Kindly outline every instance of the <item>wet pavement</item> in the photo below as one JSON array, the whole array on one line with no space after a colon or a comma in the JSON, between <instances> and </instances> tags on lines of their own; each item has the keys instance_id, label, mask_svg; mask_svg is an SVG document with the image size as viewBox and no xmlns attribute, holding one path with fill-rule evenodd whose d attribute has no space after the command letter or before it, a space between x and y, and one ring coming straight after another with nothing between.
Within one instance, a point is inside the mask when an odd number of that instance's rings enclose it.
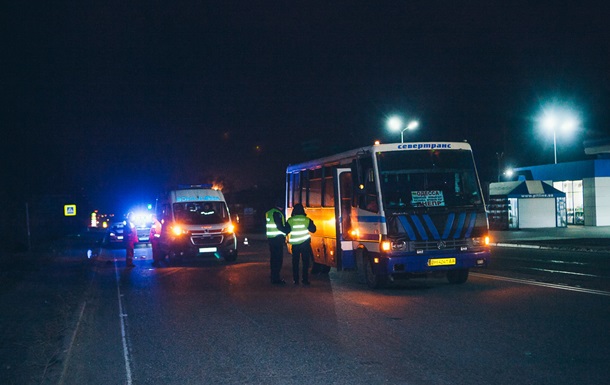
<instances>
[{"instance_id":1,"label":"wet pavement","mask_svg":"<svg viewBox=\"0 0 610 385\"><path fill-rule=\"evenodd\" d=\"M610 253L610 226L601 226L597 227L587 226L569 226L565 228L549 228L501 231L490 231L492 246L499 247L521 247L555 249L606 253Z\"/></svg>"}]
</instances>

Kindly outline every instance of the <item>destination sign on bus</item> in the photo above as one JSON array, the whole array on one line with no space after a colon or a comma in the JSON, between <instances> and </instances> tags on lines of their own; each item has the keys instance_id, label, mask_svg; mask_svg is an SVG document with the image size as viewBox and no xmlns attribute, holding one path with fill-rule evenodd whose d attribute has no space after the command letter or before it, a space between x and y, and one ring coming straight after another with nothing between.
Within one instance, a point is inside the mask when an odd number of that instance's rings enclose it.
<instances>
[{"instance_id":1,"label":"destination sign on bus","mask_svg":"<svg viewBox=\"0 0 610 385\"><path fill-rule=\"evenodd\" d=\"M413 206L426 207L432 207L445 206L445 203L443 193L441 190L431 190L429 191L412 191L412 199L411 203Z\"/></svg>"},{"instance_id":2,"label":"destination sign on bus","mask_svg":"<svg viewBox=\"0 0 610 385\"><path fill-rule=\"evenodd\" d=\"M398 145L398 149L451 149L452 147L452 143L407 143L409 144L404 144Z\"/></svg>"}]
</instances>

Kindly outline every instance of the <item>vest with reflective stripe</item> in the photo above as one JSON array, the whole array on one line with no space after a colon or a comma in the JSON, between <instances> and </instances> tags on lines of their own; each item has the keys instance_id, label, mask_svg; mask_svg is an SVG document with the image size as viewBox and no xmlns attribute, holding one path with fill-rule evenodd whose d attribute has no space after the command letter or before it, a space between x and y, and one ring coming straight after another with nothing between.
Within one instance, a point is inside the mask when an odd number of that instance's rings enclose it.
<instances>
[{"instance_id":1,"label":"vest with reflective stripe","mask_svg":"<svg viewBox=\"0 0 610 385\"><path fill-rule=\"evenodd\" d=\"M303 215L297 215L289 218L288 221L291 227L291 231L289 239L289 243L293 245L297 245L305 242L311 238L308 228L310 220L307 216Z\"/></svg>"},{"instance_id":2,"label":"vest with reflective stripe","mask_svg":"<svg viewBox=\"0 0 610 385\"><path fill-rule=\"evenodd\" d=\"M278 229L275 223L274 218L274 213L277 212L281 215L282 220L282 224L285 224L285 220L283 215L281 211L275 208L273 208L266 212L266 232L267 238L273 238L279 235L286 235Z\"/></svg>"}]
</instances>

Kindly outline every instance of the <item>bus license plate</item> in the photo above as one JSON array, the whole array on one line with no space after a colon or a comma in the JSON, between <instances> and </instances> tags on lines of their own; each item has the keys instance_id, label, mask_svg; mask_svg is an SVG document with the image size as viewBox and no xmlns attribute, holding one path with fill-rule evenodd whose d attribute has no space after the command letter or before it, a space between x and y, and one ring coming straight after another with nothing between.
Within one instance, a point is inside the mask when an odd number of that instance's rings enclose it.
<instances>
[{"instance_id":1,"label":"bus license plate","mask_svg":"<svg viewBox=\"0 0 610 385\"><path fill-rule=\"evenodd\" d=\"M455 265L456 263L456 259L454 258L438 258L434 259L429 259L428 262L428 266L438 266L451 265Z\"/></svg>"}]
</instances>

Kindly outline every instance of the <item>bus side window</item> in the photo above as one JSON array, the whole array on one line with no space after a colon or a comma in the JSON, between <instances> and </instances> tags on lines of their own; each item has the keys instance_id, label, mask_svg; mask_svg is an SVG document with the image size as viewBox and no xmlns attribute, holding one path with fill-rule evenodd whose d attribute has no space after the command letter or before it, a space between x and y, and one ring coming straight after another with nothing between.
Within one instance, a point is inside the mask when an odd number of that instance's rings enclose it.
<instances>
[{"instance_id":1,"label":"bus side window","mask_svg":"<svg viewBox=\"0 0 610 385\"><path fill-rule=\"evenodd\" d=\"M364 182L364 189L360 191L359 196L359 208L376 213L379 211L377 200L376 188L373 168L368 168L365 174L366 178Z\"/></svg>"}]
</instances>

